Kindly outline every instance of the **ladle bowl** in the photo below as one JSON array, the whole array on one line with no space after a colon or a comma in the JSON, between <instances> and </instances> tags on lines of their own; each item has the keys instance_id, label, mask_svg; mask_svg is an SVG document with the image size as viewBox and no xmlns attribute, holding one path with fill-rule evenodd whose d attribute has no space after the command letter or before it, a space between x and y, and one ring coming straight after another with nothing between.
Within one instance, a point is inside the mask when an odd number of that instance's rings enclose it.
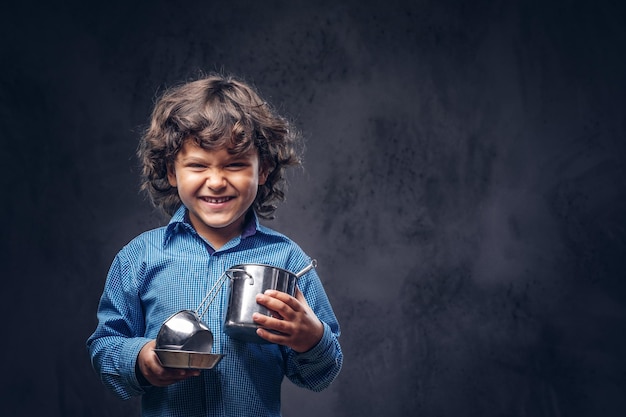
<instances>
[{"instance_id":1,"label":"ladle bowl","mask_svg":"<svg viewBox=\"0 0 626 417\"><path fill-rule=\"evenodd\" d=\"M210 353L213 345L213 334L206 324L202 321L196 312L189 310L183 310L174 314L164 322L160 329L156 339L156 349L178 350L207 353Z\"/></svg>"},{"instance_id":2,"label":"ladle bowl","mask_svg":"<svg viewBox=\"0 0 626 417\"><path fill-rule=\"evenodd\" d=\"M155 352L163 367L189 369L211 369L222 359L223 355L210 353L213 345L213 335L207 325L203 322L195 311L187 310L182 310L169 317L162 325L156 339Z\"/></svg>"}]
</instances>

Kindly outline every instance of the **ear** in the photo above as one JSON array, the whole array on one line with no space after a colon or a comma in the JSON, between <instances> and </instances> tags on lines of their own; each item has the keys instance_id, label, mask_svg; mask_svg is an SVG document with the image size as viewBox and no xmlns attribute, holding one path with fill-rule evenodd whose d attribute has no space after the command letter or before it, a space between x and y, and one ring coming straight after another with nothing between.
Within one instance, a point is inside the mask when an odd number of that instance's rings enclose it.
<instances>
[{"instance_id":1,"label":"ear","mask_svg":"<svg viewBox=\"0 0 626 417\"><path fill-rule=\"evenodd\" d=\"M175 169L173 164L168 164L167 169L167 175L169 184L173 187L177 187L177 181L176 176Z\"/></svg>"},{"instance_id":2,"label":"ear","mask_svg":"<svg viewBox=\"0 0 626 417\"><path fill-rule=\"evenodd\" d=\"M261 168L259 172L259 178L258 185L260 186L265 184L270 173L270 169L268 168Z\"/></svg>"}]
</instances>

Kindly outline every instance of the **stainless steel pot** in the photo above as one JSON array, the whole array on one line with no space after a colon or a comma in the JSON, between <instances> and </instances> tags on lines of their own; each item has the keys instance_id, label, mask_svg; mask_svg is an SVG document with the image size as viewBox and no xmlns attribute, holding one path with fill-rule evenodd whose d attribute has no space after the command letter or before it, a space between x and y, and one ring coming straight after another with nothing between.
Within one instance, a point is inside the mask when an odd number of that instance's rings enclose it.
<instances>
[{"instance_id":1,"label":"stainless steel pot","mask_svg":"<svg viewBox=\"0 0 626 417\"><path fill-rule=\"evenodd\" d=\"M256 331L259 326L252 320L252 314L258 313L268 316L272 315L270 310L256 302L256 295L269 290L279 290L294 297L297 279L316 266L316 261L312 260L310 264L298 273L294 273L284 269L264 264L243 264L234 266L225 272L230 276L229 293L229 301L224 324L224 332L234 339L255 343L270 343L257 335Z\"/></svg>"}]
</instances>

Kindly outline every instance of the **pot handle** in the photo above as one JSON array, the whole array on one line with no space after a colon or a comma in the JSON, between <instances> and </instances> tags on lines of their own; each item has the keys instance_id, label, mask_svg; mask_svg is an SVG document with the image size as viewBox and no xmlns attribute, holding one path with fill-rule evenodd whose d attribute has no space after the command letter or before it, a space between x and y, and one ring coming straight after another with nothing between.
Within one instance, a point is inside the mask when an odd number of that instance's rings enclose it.
<instances>
[{"instance_id":1,"label":"pot handle","mask_svg":"<svg viewBox=\"0 0 626 417\"><path fill-rule=\"evenodd\" d=\"M231 280L240 279L248 279L250 280L249 285L253 285L254 284L254 280L253 276L243 269L233 268L231 268L227 270L226 269L225 273ZM233 272L239 272L244 274L248 276L246 277L238 277L234 275L230 274Z\"/></svg>"},{"instance_id":2,"label":"pot handle","mask_svg":"<svg viewBox=\"0 0 626 417\"><path fill-rule=\"evenodd\" d=\"M310 264L303 269L297 273L295 274L296 278L299 278L309 271L317 266L317 262L316 259L311 259L311 260Z\"/></svg>"}]
</instances>

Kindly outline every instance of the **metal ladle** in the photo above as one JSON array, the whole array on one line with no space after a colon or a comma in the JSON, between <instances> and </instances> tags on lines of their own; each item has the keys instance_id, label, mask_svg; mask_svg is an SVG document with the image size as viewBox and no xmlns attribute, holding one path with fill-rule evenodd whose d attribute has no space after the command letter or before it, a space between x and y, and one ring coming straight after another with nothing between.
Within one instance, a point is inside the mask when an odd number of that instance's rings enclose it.
<instances>
[{"instance_id":1,"label":"metal ladle","mask_svg":"<svg viewBox=\"0 0 626 417\"><path fill-rule=\"evenodd\" d=\"M218 293L221 286L228 276L225 272L210 289L195 311L189 310L182 310L173 315L165 321L161 327L156 339L156 349L169 349L207 353L211 351L214 339L212 332L202 319L210 304Z\"/></svg>"}]
</instances>

